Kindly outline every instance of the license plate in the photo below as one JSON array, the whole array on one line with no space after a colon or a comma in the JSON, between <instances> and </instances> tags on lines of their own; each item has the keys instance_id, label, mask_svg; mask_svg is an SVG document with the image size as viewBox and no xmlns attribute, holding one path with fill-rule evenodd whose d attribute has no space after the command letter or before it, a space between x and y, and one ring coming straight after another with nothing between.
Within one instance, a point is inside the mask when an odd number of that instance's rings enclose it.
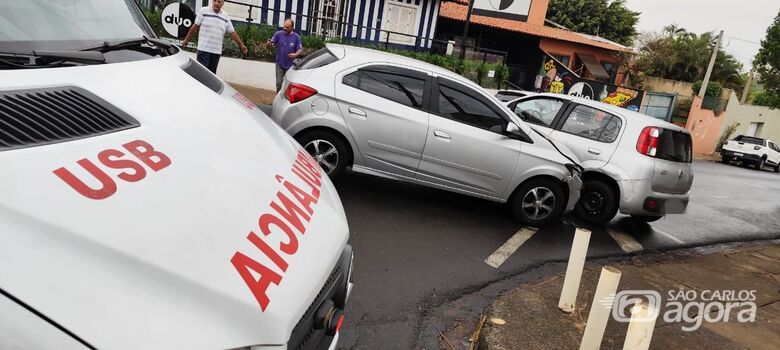
<instances>
[{"instance_id":1,"label":"license plate","mask_svg":"<svg viewBox=\"0 0 780 350\"><path fill-rule=\"evenodd\" d=\"M734 153L735 158L736 157L741 157L745 155L742 153Z\"/></svg>"}]
</instances>

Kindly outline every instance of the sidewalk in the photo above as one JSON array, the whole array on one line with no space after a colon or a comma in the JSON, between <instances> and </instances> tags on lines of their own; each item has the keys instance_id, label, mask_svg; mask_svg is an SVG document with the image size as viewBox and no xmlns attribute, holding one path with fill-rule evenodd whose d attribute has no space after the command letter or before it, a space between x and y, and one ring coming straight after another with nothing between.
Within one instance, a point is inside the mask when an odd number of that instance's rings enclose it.
<instances>
[{"instance_id":1,"label":"sidewalk","mask_svg":"<svg viewBox=\"0 0 780 350\"><path fill-rule=\"evenodd\" d=\"M655 290L661 294L661 306L650 349L780 349L780 241L751 243L725 251L697 250L637 256L626 261L608 264L623 272L618 291L633 290ZM498 297L487 312L487 321L481 335L480 349L578 349L602 265L587 264L583 275L575 312L568 314L561 312L557 306L562 286L563 273L535 282L522 285ZM730 291L755 290L756 317L754 322L740 323L737 318L740 310L751 309L747 306L734 308L729 316L729 322L703 322L699 329L684 331L680 328L695 326L695 321L666 322L663 318L670 309L670 292L681 290L698 295L693 300L706 303L719 300L711 297L713 291ZM622 349L628 325L610 318L600 349ZM705 307L697 309L695 304L688 313L688 321ZM709 320L716 320L718 309L710 309ZM708 289L710 296L699 300ZM442 348L449 349L445 342ZM678 298L685 306L686 301Z\"/></svg>"},{"instance_id":2,"label":"sidewalk","mask_svg":"<svg viewBox=\"0 0 780 350\"><path fill-rule=\"evenodd\" d=\"M262 89L233 83L229 83L232 87L238 91L246 97L256 105L271 105L276 94L276 91Z\"/></svg>"}]
</instances>

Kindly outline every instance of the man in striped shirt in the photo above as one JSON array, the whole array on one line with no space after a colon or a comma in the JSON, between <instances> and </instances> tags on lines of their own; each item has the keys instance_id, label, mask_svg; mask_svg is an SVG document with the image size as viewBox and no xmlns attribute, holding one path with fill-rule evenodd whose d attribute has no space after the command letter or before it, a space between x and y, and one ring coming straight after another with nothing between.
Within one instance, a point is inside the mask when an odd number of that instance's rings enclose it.
<instances>
[{"instance_id":1,"label":"man in striped shirt","mask_svg":"<svg viewBox=\"0 0 780 350\"><path fill-rule=\"evenodd\" d=\"M200 9L197 14L195 21L183 41L181 46L187 46L192 35L200 30L197 48L197 60L211 71L216 74L218 63L221 56L224 37L225 33L229 33L231 37L245 54L249 51L235 31L228 14L221 10L224 4L224 0L212 0L212 6L207 6Z\"/></svg>"}]
</instances>

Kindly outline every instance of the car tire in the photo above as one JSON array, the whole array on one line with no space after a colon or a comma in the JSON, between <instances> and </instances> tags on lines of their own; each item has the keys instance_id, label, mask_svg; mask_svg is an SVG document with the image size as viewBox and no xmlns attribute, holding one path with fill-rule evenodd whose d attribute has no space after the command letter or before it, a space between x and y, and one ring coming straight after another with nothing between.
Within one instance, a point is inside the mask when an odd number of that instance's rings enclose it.
<instances>
[{"instance_id":1,"label":"car tire","mask_svg":"<svg viewBox=\"0 0 780 350\"><path fill-rule=\"evenodd\" d=\"M652 216L636 215L632 215L631 218L636 221L647 223L649 223L654 222L659 220L664 217L662 216Z\"/></svg>"},{"instance_id":2,"label":"car tire","mask_svg":"<svg viewBox=\"0 0 780 350\"><path fill-rule=\"evenodd\" d=\"M529 181L520 186L514 193L511 203L511 209L515 219L526 225L534 227L542 227L548 225L558 218L559 218L565 206L567 200L565 197L561 184L553 180L541 178Z\"/></svg>"},{"instance_id":3,"label":"car tire","mask_svg":"<svg viewBox=\"0 0 780 350\"><path fill-rule=\"evenodd\" d=\"M765 164L766 160L763 158L761 158L756 164L755 162L756 170L762 171Z\"/></svg>"},{"instance_id":4,"label":"car tire","mask_svg":"<svg viewBox=\"0 0 780 350\"><path fill-rule=\"evenodd\" d=\"M306 132L296 137L296 139L313 158L318 162L325 173L332 179L334 179L341 175L347 166L351 161L351 153L342 138L332 132L321 130L314 130L316 131Z\"/></svg>"},{"instance_id":5,"label":"car tire","mask_svg":"<svg viewBox=\"0 0 780 350\"><path fill-rule=\"evenodd\" d=\"M720 162L724 164L728 164L730 163L728 158L726 157L722 157L720 161Z\"/></svg>"},{"instance_id":6,"label":"car tire","mask_svg":"<svg viewBox=\"0 0 780 350\"><path fill-rule=\"evenodd\" d=\"M780 173L780 162L778 162L778 163L774 168L774 172L776 173Z\"/></svg>"},{"instance_id":7,"label":"car tire","mask_svg":"<svg viewBox=\"0 0 780 350\"><path fill-rule=\"evenodd\" d=\"M581 192L580 198L575 207L575 213L584 221L590 224L601 225L610 221L616 214L619 208L619 199L613 188L608 184L603 181L595 180L589 180L584 182Z\"/></svg>"}]
</instances>

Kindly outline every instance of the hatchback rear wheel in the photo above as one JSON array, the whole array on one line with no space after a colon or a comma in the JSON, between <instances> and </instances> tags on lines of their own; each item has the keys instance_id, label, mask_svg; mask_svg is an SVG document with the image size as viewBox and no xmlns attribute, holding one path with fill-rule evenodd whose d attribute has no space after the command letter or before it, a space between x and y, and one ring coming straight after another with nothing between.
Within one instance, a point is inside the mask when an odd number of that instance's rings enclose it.
<instances>
[{"instance_id":1,"label":"hatchback rear wheel","mask_svg":"<svg viewBox=\"0 0 780 350\"><path fill-rule=\"evenodd\" d=\"M584 182L581 192L581 196L575 207L575 212L581 219L590 224L599 225L609 222L617 213L619 206L619 199L613 188L605 182L597 180L589 180Z\"/></svg>"},{"instance_id":2,"label":"hatchback rear wheel","mask_svg":"<svg viewBox=\"0 0 780 350\"><path fill-rule=\"evenodd\" d=\"M328 176L333 179L339 176L344 170L351 160L351 156L343 140L332 132L321 130L314 130L316 131L307 132L295 138L304 148L319 164Z\"/></svg>"},{"instance_id":3,"label":"hatchback rear wheel","mask_svg":"<svg viewBox=\"0 0 780 350\"><path fill-rule=\"evenodd\" d=\"M559 217L564 208L566 200L561 185L550 179L535 179L524 184L516 190L511 203L511 208L515 219L529 226L538 227L546 226Z\"/></svg>"}]
</instances>

